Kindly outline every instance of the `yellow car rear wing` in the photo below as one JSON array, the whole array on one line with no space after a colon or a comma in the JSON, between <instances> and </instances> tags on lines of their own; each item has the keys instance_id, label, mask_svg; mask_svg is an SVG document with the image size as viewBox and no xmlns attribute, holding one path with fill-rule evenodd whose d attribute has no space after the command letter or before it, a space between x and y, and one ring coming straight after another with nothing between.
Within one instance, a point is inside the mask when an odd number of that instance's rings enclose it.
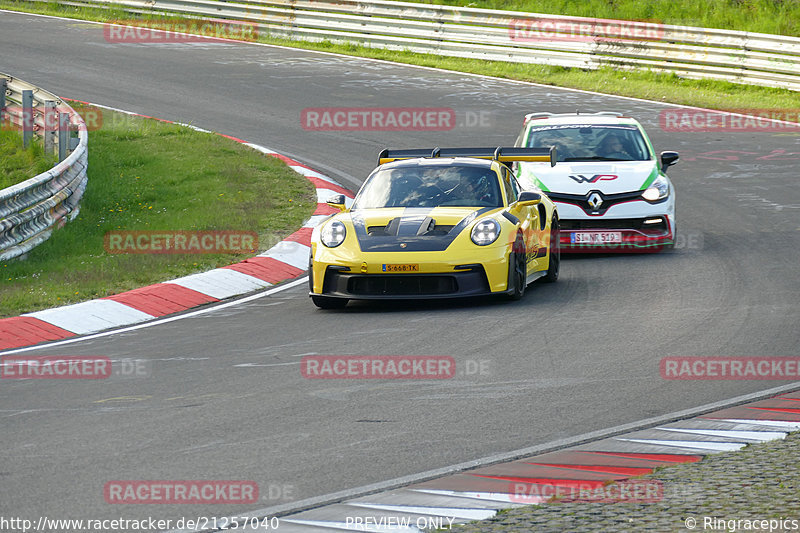
<instances>
[{"instance_id":1,"label":"yellow car rear wing","mask_svg":"<svg viewBox=\"0 0 800 533\"><path fill-rule=\"evenodd\" d=\"M416 149L385 149L380 152L378 160L379 165L398 160L420 158L451 158L464 157L495 160L503 163L516 162L548 162L554 167L556 163L556 146L547 148L529 147L463 148L448 148Z\"/></svg>"}]
</instances>

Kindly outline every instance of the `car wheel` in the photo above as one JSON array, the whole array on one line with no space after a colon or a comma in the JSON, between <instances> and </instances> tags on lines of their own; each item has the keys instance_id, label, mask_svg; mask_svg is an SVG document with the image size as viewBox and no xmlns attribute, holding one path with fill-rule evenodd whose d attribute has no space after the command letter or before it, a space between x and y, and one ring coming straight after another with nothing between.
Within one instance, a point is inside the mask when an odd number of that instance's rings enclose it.
<instances>
[{"instance_id":1,"label":"car wheel","mask_svg":"<svg viewBox=\"0 0 800 533\"><path fill-rule=\"evenodd\" d=\"M509 296L513 300L517 300L521 299L525 292L527 285L527 268L524 241L521 234L518 233L509 262L510 275L509 276L510 282L513 284Z\"/></svg>"},{"instance_id":2,"label":"car wheel","mask_svg":"<svg viewBox=\"0 0 800 533\"><path fill-rule=\"evenodd\" d=\"M311 254L309 257L308 276L308 278L309 292L313 292L314 288L313 283L314 285L313 276L313 257Z\"/></svg>"},{"instance_id":3,"label":"car wheel","mask_svg":"<svg viewBox=\"0 0 800 533\"><path fill-rule=\"evenodd\" d=\"M551 230L550 247L548 251L549 260L547 273L542 279L546 282L551 283L558 280L560 268L560 227L558 218L554 217L551 222Z\"/></svg>"},{"instance_id":4,"label":"car wheel","mask_svg":"<svg viewBox=\"0 0 800 533\"><path fill-rule=\"evenodd\" d=\"M348 299L344 298L333 298L324 296L316 295L311 295L312 302L321 309L340 309L345 307L348 303Z\"/></svg>"}]
</instances>

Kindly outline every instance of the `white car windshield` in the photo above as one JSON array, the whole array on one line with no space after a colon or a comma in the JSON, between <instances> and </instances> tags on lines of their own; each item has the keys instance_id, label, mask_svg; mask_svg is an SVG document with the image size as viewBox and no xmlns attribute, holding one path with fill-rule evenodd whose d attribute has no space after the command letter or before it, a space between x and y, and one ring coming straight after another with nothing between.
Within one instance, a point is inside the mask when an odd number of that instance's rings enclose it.
<instances>
[{"instance_id":1,"label":"white car windshield","mask_svg":"<svg viewBox=\"0 0 800 533\"><path fill-rule=\"evenodd\" d=\"M497 174L489 168L472 165L421 165L379 170L371 175L356 197L352 209L388 208L393 207L428 207L449 206L472 207L502 207L502 203Z\"/></svg>"},{"instance_id":2,"label":"white car windshield","mask_svg":"<svg viewBox=\"0 0 800 533\"><path fill-rule=\"evenodd\" d=\"M650 159L650 154L645 140L637 127L621 125L559 125L535 126L529 131L526 147L542 147L557 146L557 161L644 161Z\"/></svg>"}]
</instances>

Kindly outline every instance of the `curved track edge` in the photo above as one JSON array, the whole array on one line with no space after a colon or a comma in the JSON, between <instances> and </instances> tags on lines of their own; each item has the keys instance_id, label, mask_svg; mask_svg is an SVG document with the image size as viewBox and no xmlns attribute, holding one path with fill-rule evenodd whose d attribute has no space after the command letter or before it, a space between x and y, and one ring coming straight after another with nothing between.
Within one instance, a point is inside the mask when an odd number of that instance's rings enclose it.
<instances>
[{"instance_id":1,"label":"curved track edge","mask_svg":"<svg viewBox=\"0 0 800 533\"><path fill-rule=\"evenodd\" d=\"M268 148L234 137L196 127L188 124L175 123L205 133L213 133L233 140L269 156L276 157L312 183L316 190L317 206L313 214L299 229L265 252L237 263L143 287L106 297L38 311L0 320L0 350L19 348L91 334L150 321L187 310L256 292L299 277L307 270L312 229L336 211L324 202L332 194L343 194L351 200L353 193L331 178L297 161ZM171 123L170 121L106 106L74 100L81 103L130 115Z\"/></svg>"}]
</instances>

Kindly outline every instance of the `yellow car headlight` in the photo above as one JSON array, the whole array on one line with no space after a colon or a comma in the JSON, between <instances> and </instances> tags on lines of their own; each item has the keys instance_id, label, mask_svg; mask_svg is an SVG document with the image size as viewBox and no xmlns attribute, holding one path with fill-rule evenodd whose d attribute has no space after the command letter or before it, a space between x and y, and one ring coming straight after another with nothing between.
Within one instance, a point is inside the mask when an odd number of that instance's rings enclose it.
<instances>
[{"instance_id":1,"label":"yellow car headlight","mask_svg":"<svg viewBox=\"0 0 800 533\"><path fill-rule=\"evenodd\" d=\"M486 246L496 241L500 234L501 228L498 222L490 218L486 218L476 223L472 229L471 236L473 243L480 246Z\"/></svg>"},{"instance_id":2,"label":"yellow car headlight","mask_svg":"<svg viewBox=\"0 0 800 533\"><path fill-rule=\"evenodd\" d=\"M320 240L326 247L333 248L339 246L344 241L346 234L346 227L341 221L334 221L324 226L320 233Z\"/></svg>"}]
</instances>

